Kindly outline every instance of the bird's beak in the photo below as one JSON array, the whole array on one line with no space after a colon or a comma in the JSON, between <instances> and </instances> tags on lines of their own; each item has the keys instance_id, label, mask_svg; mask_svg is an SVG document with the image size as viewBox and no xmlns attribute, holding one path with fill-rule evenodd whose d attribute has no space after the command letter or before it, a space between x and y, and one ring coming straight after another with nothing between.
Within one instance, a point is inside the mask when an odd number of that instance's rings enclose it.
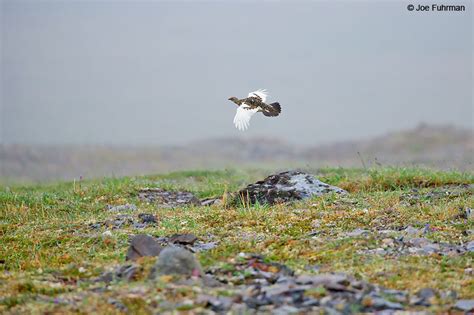
<instances>
[{"instance_id":1,"label":"bird's beak","mask_svg":"<svg viewBox=\"0 0 474 315\"><path fill-rule=\"evenodd\" d=\"M230 100L233 98L231 97L229 98L227 99Z\"/></svg>"}]
</instances>

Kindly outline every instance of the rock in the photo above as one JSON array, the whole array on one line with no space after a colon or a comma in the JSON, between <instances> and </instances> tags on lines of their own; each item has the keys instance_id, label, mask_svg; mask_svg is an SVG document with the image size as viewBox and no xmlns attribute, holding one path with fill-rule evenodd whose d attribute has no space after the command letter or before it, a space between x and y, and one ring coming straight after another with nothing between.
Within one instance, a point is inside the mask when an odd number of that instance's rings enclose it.
<instances>
[{"instance_id":1,"label":"rock","mask_svg":"<svg viewBox=\"0 0 474 315\"><path fill-rule=\"evenodd\" d=\"M200 200L202 206L204 206L219 205L223 203L223 202L221 198L205 198Z\"/></svg>"},{"instance_id":2,"label":"rock","mask_svg":"<svg viewBox=\"0 0 474 315\"><path fill-rule=\"evenodd\" d=\"M399 310L403 309L403 306L399 303L389 301L380 297L376 297L372 299L372 307L378 310L391 309L395 310Z\"/></svg>"},{"instance_id":3,"label":"rock","mask_svg":"<svg viewBox=\"0 0 474 315\"><path fill-rule=\"evenodd\" d=\"M430 254L439 252L440 248L439 244L430 243L423 246L422 247L423 252L427 254Z\"/></svg>"},{"instance_id":4,"label":"rock","mask_svg":"<svg viewBox=\"0 0 474 315\"><path fill-rule=\"evenodd\" d=\"M392 247L394 245L395 241L391 238L384 238L383 240L382 238L382 242L385 246L389 247Z\"/></svg>"},{"instance_id":5,"label":"rock","mask_svg":"<svg viewBox=\"0 0 474 315\"><path fill-rule=\"evenodd\" d=\"M371 233L367 230L358 228L350 232L348 232L347 231L346 236L352 237L367 236Z\"/></svg>"},{"instance_id":6,"label":"rock","mask_svg":"<svg viewBox=\"0 0 474 315\"><path fill-rule=\"evenodd\" d=\"M131 243L126 256L126 260L135 260L141 257L146 256L158 256L163 248L153 237L143 234L139 234L132 238Z\"/></svg>"},{"instance_id":7,"label":"rock","mask_svg":"<svg viewBox=\"0 0 474 315\"><path fill-rule=\"evenodd\" d=\"M274 309L272 312L272 314L276 315L280 315L293 314L300 313L300 311L298 308L288 305L284 305Z\"/></svg>"},{"instance_id":8,"label":"rock","mask_svg":"<svg viewBox=\"0 0 474 315\"><path fill-rule=\"evenodd\" d=\"M150 277L153 278L159 275L173 275L173 274L189 276L202 276L202 269L199 263L191 252L182 248L169 246L163 249L160 253L158 259L151 272Z\"/></svg>"},{"instance_id":9,"label":"rock","mask_svg":"<svg viewBox=\"0 0 474 315\"><path fill-rule=\"evenodd\" d=\"M310 174L297 171L290 171L272 175L264 179L248 186L237 193L241 200L235 200L236 203L243 202L246 204L249 203L272 204L300 200L329 193L345 194L347 192L340 188L324 183L320 181Z\"/></svg>"},{"instance_id":10,"label":"rock","mask_svg":"<svg viewBox=\"0 0 474 315\"><path fill-rule=\"evenodd\" d=\"M323 274L319 275L301 275L296 278L296 283L301 284L310 284L316 287L318 286L322 286L327 289L332 290L340 291L349 290L348 286L350 283L349 279L346 275L334 274Z\"/></svg>"},{"instance_id":11,"label":"rock","mask_svg":"<svg viewBox=\"0 0 474 315\"><path fill-rule=\"evenodd\" d=\"M474 299L470 299L472 300L458 300L453 307L466 312L474 311Z\"/></svg>"},{"instance_id":12,"label":"rock","mask_svg":"<svg viewBox=\"0 0 474 315\"><path fill-rule=\"evenodd\" d=\"M129 215L120 214L115 216L115 218L106 220L102 224L105 226L109 228L115 229L119 229L125 226L131 225L134 223L133 216Z\"/></svg>"},{"instance_id":13,"label":"rock","mask_svg":"<svg viewBox=\"0 0 474 315\"><path fill-rule=\"evenodd\" d=\"M200 240L193 234L184 233L186 234L174 234L170 236L165 236L157 238L157 240L161 245L166 246L171 245L175 246L176 245L184 248L192 252L196 252L208 250L212 249L216 247L218 243L217 241L211 242L204 242Z\"/></svg>"},{"instance_id":14,"label":"rock","mask_svg":"<svg viewBox=\"0 0 474 315\"><path fill-rule=\"evenodd\" d=\"M191 250L194 252L196 252L210 250L216 247L218 243L216 242L210 242L206 243L202 242L196 242L191 246Z\"/></svg>"},{"instance_id":15,"label":"rock","mask_svg":"<svg viewBox=\"0 0 474 315\"><path fill-rule=\"evenodd\" d=\"M124 264L126 265L119 266L113 270L104 273L95 281L100 281L108 283L113 281L116 280L125 280L129 282L135 280L137 274L139 270L140 269L138 265L132 264Z\"/></svg>"},{"instance_id":16,"label":"rock","mask_svg":"<svg viewBox=\"0 0 474 315\"><path fill-rule=\"evenodd\" d=\"M120 301L113 298L109 298L106 302L112 305L118 309L118 310L122 312L127 313L129 312L128 308L121 302Z\"/></svg>"},{"instance_id":17,"label":"rock","mask_svg":"<svg viewBox=\"0 0 474 315\"><path fill-rule=\"evenodd\" d=\"M466 250L470 252L474 252L474 241L470 241L472 242L467 243L466 248Z\"/></svg>"},{"instance_id":18,"label":"rock","mask_svg":"<svg viewBox=\"0 0 474 315\"><path fill-rule=\"evenodd\" d=\"M406 303L408 295L408 293L404 291L391 289L384 289L383 292L384 296L389 296L390 298L390 300L401 303Z\"/></svg>"},{"instance_id":19,"label":"rock","mask_svg":"<svg viewBox=\"0 0 474 315\"><path fill-rule=\"evenodd\" d=\"M140 268L136 265L130 264L132 265L125 265L120 268L119 269L117 272L117 277L118 277L127 281L131 281L135 279L136 276L139 269Z\"/></svg>"},{"instance_id":20,"label":"rock","mask_svg":"<svg viewBox=\"0 0 474 315\"><path fill-rule=\"evenodd\" d=\"M137 210L137 206L133 204L126 204L124 205L116 205L118 206L107 205L107 210L113 212L131 211L135 211Z\"/></svg>"},{"instance_id":21,"label":"rock","mask_svg":"<svg viewBox=\"0 0 474 315\"><path fill-rule=\"evenodd\" d=\"M229 310L233 303L233 301L231 298L227 297L219 296L221 297L216 297L208 295L199 295L197 298L197 303L202 305L206 307L210 307L214 312L222 313L228 310Z\"/></svg>"},{"instance_id":22,"label":"rock","mask_svg":"<svg viewBox=\"0 0 474 315\"><path fill-rule=\"evenodd\" d=\"M153 214L145 213L140 213L138 216L138 217L141 221L141 223L149 224L150 223L157 223L157 219L156 218Z\"/></svg>"},{"instance_id":23,"label":"rock","mask_svg":"<svg viewBox=\"0 0 474 315\"><path fill-rule=\"evenodd\" d=\"M144 188L139 191L138 196L139 199L150 203L154 203L163 207L171 208L176 207L188 205L201 205L200 200L190 192L182 191L168 191L158 188Z\"/></svg>"},{"instance_id":24,"label":"rock","mask_svg":"<svg viewBox=\"0 0 474 315\"><path fill-rule=\"evenodd\" d=\"M420 229L418 229L411 226L409 226L403 231L405 232L407 236L415 236L420 235L424 232Z\"/></svg>"},{"instance_id":25,"label":"rock","mask_svg":"<svg viewBox=\"0 0 474 315\"><path fill-rule=\"evenodd\" d=\"M223 283L215 279L210 275L204 275L202 278L202 284L207 287L220 287L224 284Z\"/></svg>"},{"instance_id":26,"label":"rock","mask_svg":"<svg viewBox=\"0 0 474 315\"><path fill-rule=\"evenodd\" d=\"M436 296L436 291L434 289L430 288L424 288L417 292L417 296L418 296L424 299L430 299Z\"/></svg>"},{"instance_id":27,"label":"rock","mask_svg":"<svg viewBox=\"0 0 474 315\"><path fill-rule=\"evenodd\" d=\"M174 234L167 240L171 243L185 245L192 245L197 241L197 237L193 234Z\"/></svg>"},{"instance_id":28,"label":"rock","mask_svg":"<svg viewBox=\"0 0 474 315\"><path fill-rule=\"evenodd\" d=\"M416 293L416 296L412 297L410 301L410 304L415 305L430 306L432 303L432 299L436 296L436 292L434 289L430 288L424 288L422 289Z\"/></svg>"}]
</instances>

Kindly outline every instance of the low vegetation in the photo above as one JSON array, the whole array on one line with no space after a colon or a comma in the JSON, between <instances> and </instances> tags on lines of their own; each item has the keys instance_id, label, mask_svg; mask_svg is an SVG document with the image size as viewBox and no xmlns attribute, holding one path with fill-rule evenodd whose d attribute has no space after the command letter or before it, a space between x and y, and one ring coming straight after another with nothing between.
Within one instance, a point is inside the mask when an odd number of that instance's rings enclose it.
<instances>
[{"instance_id":1,"label":"low vegetation","mask_svg":"<svg viewBox=\"0 0 474 315\"><path fill-rule=\"evenodd\" d=\"M474 253L468 251L459 255L406 253L383 255L373 254L373 250L385 247L386 238L380 236L380 230L403 231L410 227L417 231L423 230L423 237L433 242L461 246L473 240L474 225L471 212L474 205L473 174L397 168L365 169L324 169L312 171L320 180L347 190L349 194L340 196L328 195L291 204L226 206L222 205L163 208L141 201L136 193L144 187L158 187L170 190L187 190L201 198L221 196L269 175L262 170L193 171L141 177L114 178L32 186L0 186L0 312L23 313L40 312L121 313L108 299L112 296L134 313L148 313L153 311L153 297L133 293L136 286L118 281L109 285L106 293L77 299L72 303L55 303L50 299L79 296L98 287L94 280L110 267L124 262L130 236L141 232L160 237L178 233L193 233L201 240L217 242L217 247L196 254L204 269L223 268L233 262L240 253L260 253L269 261L285 264L297 273L305 271L312 265L311 272L344 272L362 280L389 288L415 292L428 287L444 292L453 292L457 298L474 299L474 283L472 271ZM110 235L104 234L109 228L92 229L91 224L107 221L118 214L108 210L110 205L136 204L136 213L149 213L156 216L158 224L140 229L132 225L110 230ZM153 284L153 295L172 300L192 298L194 293L184 291L178 296L167 297L167 278ZM441 299L431 305L432 311L448 311ZM142 258L138 263L147 271L155 258ZM368 233L353 233L362 229Z\"/></svg>"}]
</instances>

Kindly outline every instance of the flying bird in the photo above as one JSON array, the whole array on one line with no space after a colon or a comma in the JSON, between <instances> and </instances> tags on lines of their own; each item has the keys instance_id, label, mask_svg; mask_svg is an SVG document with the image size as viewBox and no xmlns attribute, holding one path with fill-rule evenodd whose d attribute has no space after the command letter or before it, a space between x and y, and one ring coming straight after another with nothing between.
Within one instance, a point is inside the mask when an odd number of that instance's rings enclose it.
<instances>
[{"instance_id":1,"label":"flying bird","mask_svg":"<svg viewBox=\"0 0 474 315\"><path fill-rule=\"evenodd\" d=\"M274 117L279 115L281 111L281 107L279 103L275 102L270 104L265 103L268 95L265 89L261 89L249 93L247 98L239 99L236 97L230 97L229 100L233 102L238 106L236 114L233 121L236 128L242 131L246 130L249 126L250 119L254 114L258 112L262 112L265 116L270 117Z\"/></svg>"}]
</instances>

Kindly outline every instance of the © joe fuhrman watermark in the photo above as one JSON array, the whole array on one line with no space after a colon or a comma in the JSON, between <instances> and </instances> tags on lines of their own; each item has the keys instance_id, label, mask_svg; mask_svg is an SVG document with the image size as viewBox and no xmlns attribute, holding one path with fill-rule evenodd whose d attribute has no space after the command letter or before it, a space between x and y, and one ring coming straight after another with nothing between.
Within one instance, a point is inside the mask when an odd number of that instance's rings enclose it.
<instances>
[{"instance_id":1,"label":"\u00a9 joe fuhrman watermark","mask_svg":"<svg viewBox=\"0 0 474 315\"><path fill-rule=\"evenodd\" d=\"M419 4L413 5L415 4L409 4L407 7L408 11L417 11L426 12L430 11L439 12L461 12L466 11L466 9L464 5L453 5L437 4L425 5Z\"/></svg>"}]
</instances>

